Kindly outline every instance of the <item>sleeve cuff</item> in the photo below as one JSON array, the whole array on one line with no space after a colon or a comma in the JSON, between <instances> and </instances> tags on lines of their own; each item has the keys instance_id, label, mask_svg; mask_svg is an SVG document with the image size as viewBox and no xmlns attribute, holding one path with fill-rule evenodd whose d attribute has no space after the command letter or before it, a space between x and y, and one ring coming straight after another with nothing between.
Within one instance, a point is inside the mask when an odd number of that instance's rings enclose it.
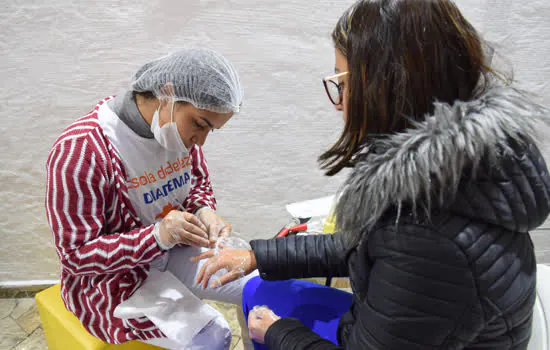
<instances>
[{"instance_id":1,"label":"sleeve cuff","mask_svg":"<svg viewBox=\"0 0 550 350\"><path fill-rule=\"evenodd\" d=\"M264 240L253 240L249 242L256 260L256 266L258 270L260 277L264 280L270 280L268 271L264 268L264 264L263 257L266 254L261 254L267 250L267 242Z\"/></svg>"},{"instance_id":2,"label":"sleeve cuff","mask_svg":"<svg viewBox=\"0 0 550 350\"><path fill-rule=\"evenodd\" d=\"M161 251L166 251L171 249L175 245L168 246L164 245L161 241L160 237L159 228L160 222L156 222L153 229L153 234L157 244L159 247Z\"/></svg>"},{"instance_id":3,"label":"sleeve cuff","mask_svg":"<svg viewBox=\"0 0 550 350\"><path fill-rule=\"evenodd\" d=\"M210 209L214 211L216 211L216 205L211 203L210 201L207 201L201 198L199 199L194 201L188 200L184 201L183 205L182 205L185 210L191 213L196 214L197 211L205 207Z\"/></svg>"},{"instance_id":4,"label":"sleeve cuff","mask_svg":"<svg viewBox=\"0 0 550 350\"><path fill-rule=\"evenodd\" d=\"M212 207L206 206L198 206L193 213L194 215L198 217L202 211L207 210L209 210L213 212L216 212L216 210L211 208Z\"/></svg>"},{"instance_id":5,"label":"sleeve cuff","mask_svg":"<svg viewBox=\"0 0 550 350\"><path fill-rule=\"evenodd\" d=\"M316 334L297 319L291 318L281 318L271 325L267 331L264 340L265 344L270 349L283 349L283 344L296 344L313 342L320 337Z\"/></svg>"}]
</instances>

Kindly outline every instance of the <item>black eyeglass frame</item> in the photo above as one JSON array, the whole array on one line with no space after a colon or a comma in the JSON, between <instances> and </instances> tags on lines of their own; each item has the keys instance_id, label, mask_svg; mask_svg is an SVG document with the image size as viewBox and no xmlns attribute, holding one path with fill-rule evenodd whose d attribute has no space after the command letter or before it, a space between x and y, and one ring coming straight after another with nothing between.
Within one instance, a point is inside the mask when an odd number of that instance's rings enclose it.
<instances>
[{"instance_id":1,"label":"black eyeglass frame","mask_svg":"<svg viewBox=\"0 0 550 350\"><path fill-rule=\"evenodd\" d=\"M342 104L343 90L342 92L344 83L343 82L339 84L334 81L333 80L349 74L349 72L344 72L325 77L322 81L325 88L325 90L329 99L333 105L337 106ZM338 101L334 101L330 93L328 84L332 84L337 88L338 94Z\"/></svg>"}]
</instances>

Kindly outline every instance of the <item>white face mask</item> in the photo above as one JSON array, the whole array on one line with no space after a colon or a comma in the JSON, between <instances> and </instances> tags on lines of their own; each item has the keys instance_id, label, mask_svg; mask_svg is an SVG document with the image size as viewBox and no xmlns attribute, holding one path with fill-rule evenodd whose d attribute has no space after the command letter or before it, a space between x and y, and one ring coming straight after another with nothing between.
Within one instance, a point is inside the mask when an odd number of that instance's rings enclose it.
<instances>
[{"instance_id":1,"label":"white face mask","mask_svg":"<svg viewBox=\"0 0 550 350\"><path fill-rule=\"evenodd\" d=\"M174 101L172 101L171 117L170 122L165 124L161 128L159 125L159 115L160 105L154 114L151 125L151 129L157 142L164 148L170 151L177 152L188 153L188 150L185 145L179 134L178 130L177 125L173 120Z\"/></svg>"}]
</instances>

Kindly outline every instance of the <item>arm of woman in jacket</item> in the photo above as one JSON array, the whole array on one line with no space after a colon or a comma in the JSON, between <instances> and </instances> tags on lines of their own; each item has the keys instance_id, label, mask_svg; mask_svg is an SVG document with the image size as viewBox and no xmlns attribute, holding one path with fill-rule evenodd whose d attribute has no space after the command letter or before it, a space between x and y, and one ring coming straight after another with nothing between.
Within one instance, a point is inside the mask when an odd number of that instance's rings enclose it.
<instances>
[{"instance_id":1,"label":"arm of woman in jacket","mask_svg":"<svg viewBox=\"0 0 550 350\"><path fill-rule=\"evenodd\" d=\"M209 259L203 266L197 277L197 282L202 284L205 289L212 275L219 270L224 268L229 272L218 279L217 284L223 285L251 272L257 268L263 280L284 280L294 278L323 277L348 277L348 271L345 257L347 250L341 235L326 234L328 235L292 236L276 239L250 241L253 251L229 249L222 249L217 254L213 251L207 251L193 258L192 261L198 261L204 259Z\"/></svg>"}]
</instances>

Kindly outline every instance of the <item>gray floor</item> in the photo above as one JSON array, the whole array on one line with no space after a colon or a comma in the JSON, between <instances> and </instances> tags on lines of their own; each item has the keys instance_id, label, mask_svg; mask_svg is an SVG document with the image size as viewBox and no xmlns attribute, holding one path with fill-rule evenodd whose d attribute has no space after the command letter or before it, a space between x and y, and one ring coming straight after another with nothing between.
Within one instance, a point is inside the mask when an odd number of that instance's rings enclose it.
<instances>
[{"instance_id":1,"label":"gray floor","mask_svg":"<svg viewBox=\"0 0 550 350\"><path fill-rule=\"evenodd\" d=\"M6 349L27 350L34 349L38 350L47 349L47 345L34 298L25 298L21 299L0 299L0 349Z\"/></svg>"}]
</instances>

